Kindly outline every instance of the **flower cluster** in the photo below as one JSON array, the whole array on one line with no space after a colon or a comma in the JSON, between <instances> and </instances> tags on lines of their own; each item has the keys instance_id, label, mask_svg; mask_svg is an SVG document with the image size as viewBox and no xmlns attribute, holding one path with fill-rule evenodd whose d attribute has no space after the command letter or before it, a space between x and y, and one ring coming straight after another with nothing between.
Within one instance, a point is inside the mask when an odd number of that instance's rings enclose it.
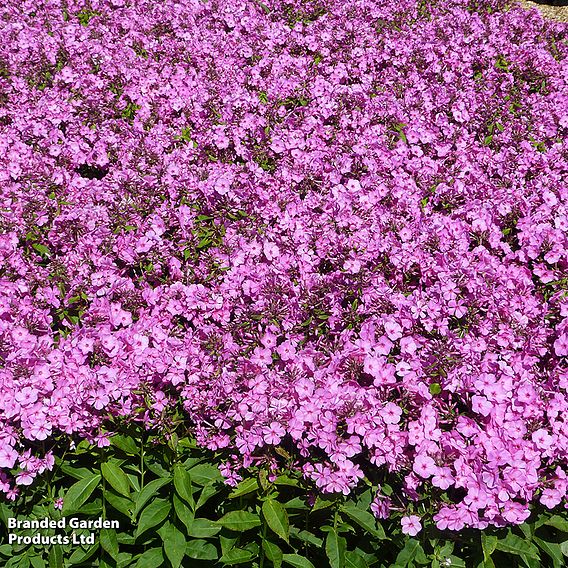
<instances>
[{"instance_id":1,"label":"flower cluster","mask_svg":"<svg viewBox=\"0 0 568 568\"><path fill-rule=\"evenodd\" d=\"M552 508L566 504L568 456L568 111L566 27L498 0L385 1L381 0L163 0L7 0L0 8L0 464L0 489L11 496L54 462L41 448L66 435L108 445L103 427L112 417L131 417L154 427L167 421L168 411L181 400L200 445L228 453L222 473L235 484L243 467L295 468L324 492L348 493L365 477L394 490L378 493L370 508L381 519L403 508L402 529L410 535L421 530L420 500L434 504L436 526L453 530L523 522L534 502Z\"/></svg>"}]
</instances>

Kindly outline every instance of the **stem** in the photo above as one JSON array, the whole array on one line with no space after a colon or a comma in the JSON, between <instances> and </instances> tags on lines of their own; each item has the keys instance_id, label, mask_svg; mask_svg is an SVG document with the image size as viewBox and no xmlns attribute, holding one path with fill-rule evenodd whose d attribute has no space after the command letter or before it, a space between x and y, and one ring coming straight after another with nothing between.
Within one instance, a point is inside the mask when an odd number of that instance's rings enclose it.
<instances>
[{"instance_id":1,"label":"stem","mask_svg":"<svg viewBox=\"0 0 568 568\"><path fill-rule=\"evenodd\" d=\"M259 568L264 568L265 553L263 545L266 538L267 529L266 524L266 523L263 516L261 514L262 522L262 535L260 551L259 562Z\"/></svg>"},{"instance_id":2,"label":"stem","mask_svg":"<svg viewBox=\"0 0 568 568\"><path fill-rule=\"evenodd\" d=\"M144 461L145 454L144 449L144 433L142 433L141 436L140 457L140 471L141 475L140 482L140 490L142 490L144 486L144 478L145 474Z\"/></svg>"},{"instance_id":3,"label":"stem","mask_svg":"<svg viewBox=\"0 0 568 568\"><path fill-rule=\"evenodd\" d=\"M103 520L106 520L106 501L105 497L106 493L106 480L102 474L103 452L103 448L99 448L99 468L101 473L102 485L102 516Z\"/></svg>"}]
</instances>

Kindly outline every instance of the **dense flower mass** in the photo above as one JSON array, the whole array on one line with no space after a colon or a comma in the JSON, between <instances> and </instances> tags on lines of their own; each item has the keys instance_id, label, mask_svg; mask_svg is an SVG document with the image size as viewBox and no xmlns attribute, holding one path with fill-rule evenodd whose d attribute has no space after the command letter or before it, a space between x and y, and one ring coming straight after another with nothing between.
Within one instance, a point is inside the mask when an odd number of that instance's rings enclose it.
<instances>
[{"instance_id":1,"label":"dense flower mass","mask_svg":"<svg viewBox=\"0 0 568 568\"><path fill-rule=\"evenodd\" d=\"M379 491L370 508L379 519L401 510L403 532L414 535L423 527L421 499L434 504L436 526L453 530L523 522L536 502L550 509L566 505L568 456L568 110L566 26L496 0L349 0L89 0L7 0L0 9L0 489L11 496L54 463L49 443L65 434L107 444L103 428L110 417L133 417L153 426L167 420L168 410L181 399L200 444L227 453L223 474L234 484L245 466L293 467L325 492L348 493L364 478L394 487L394 495Z\"/></svg>"}]
</instances>

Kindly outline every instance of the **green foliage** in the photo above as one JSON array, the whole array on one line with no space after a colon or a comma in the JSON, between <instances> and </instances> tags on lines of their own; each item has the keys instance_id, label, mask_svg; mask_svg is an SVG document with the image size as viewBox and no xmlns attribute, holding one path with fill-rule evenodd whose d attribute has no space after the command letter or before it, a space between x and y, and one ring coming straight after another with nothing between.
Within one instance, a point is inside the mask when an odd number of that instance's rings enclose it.
<instances>
[{"instance_id":1,"label":"green foliage","mask_svg":"<svg viewBox=\"0 0 568 568\"><path fill-rule=\"evenodd\" d=\"M442 532L429 525L413 538L401 534L399 519L378 522L368 508L374 491L369 480L352 498L339 495L320 495L312 502L307 497L313 489L291 472L283 470L274 478L262 467L254 469L234 488L225 485L219 472L220 456L198 449L192 439L180 432L165 437L130 426L125 426L111 440L111 446L101 449L82 442L74 449L58 447L55 471L45 473L15 501L0 504L0 523L6 527L5 533L30 536L39 532L26 529L7 529L7 518L67 520L67 528L39 529L41 535L76 535L77 542L49 545L9 542L5 536L0 544L0 565L10 568L89 568L197 568L235 566L250 568L393 568L428 566L435 568L456 567L490 568L494 567L561 568L568 563L568 516L564 513L540 512L519 528L479 531L465 530L458 533ZM105 519L119 524L118 528L70 529L70 518L82 520ZM63 498L62 512L54 508L54 499ZM386 495L392 491L384 482L381 488ZM86 539L92 532L96 536L93 543Z\"/></svg>"}]
</instances>

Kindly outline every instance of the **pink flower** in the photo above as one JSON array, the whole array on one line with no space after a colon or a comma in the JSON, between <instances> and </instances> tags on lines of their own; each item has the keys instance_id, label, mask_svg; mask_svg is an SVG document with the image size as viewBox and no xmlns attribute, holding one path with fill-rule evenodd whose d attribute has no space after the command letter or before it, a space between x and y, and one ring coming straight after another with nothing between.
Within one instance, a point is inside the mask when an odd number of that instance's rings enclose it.
<instances>
[{"instance_id":1,"label":"pink flower","mask_svg":"<svg viewBox=\"0 0 568 568\"><path fill-rule=\"evenodd\" d=\"M431 477L437 470L435 462L430 456L424 455L418 455L415 459L413 465L413 471L422 477L425 478Z\"/></svg>"},{"instance_id":2,"label":"pink flower","mask_svg":"<svg viewBox=\"0 0 568 568\"><path fill-rule=\"evenodd\" d=\"M2 447L0 447L0 467L9 469L13 468L18 458L18 452L9 446L5 445Z\"/></svg>"},{"instance_id":3,"label":"pink flower","mask_svg":"<svg viewBox=\"0 0 568 568\"><path fill-rule=\"evenodd\" d=\"M556 355L561 356L568 356L568 334L562 334L554 343L554 348Z\"/></svg>"},{"instance_id":4,"label":"pink flower","mask_svg":"<svg viewBox=\"0 0 568 568\"><path fill-rule=\"evenodd\" d=\"M278 444L286 432L283 426L276 422L272 422L269 427L263 428L263 435L264 441L268 444L274 445Z\"/></svg>"},{"instance_id":5,"label":"pink flower","mask_svg":"<svg viewBox=\"0 0 568 568\"><path fill-rule=\"evenodd\" d=\"M415 536L421 531L422 527L419 516L414 515L410 515L402 517L401 522L402 532L407 535L411 536Z\"/></svg>"},{"instance_id":6,"label":"pink flower","mask_svg":"<svg viewBox=\"0 0 568 568\"><path fill-rule=\"evenodd\" d=\"M380 415L386 424L397 424L400 420L402 413L402 409L396 404L392 402L388 402L380 411Z\"/></svg>"},{"instance_id":7,"label":"pink flower","mask_svg":"<svg viewBox=\"0 0 568 568\"><path fill-rule=\"evenodd\" d=\"M280 357L284 361L288 361L292 359L295 355L296 351L295 347L291 341L285 341L277 347L276 350Z\"/></svg>"}]
</instances>

